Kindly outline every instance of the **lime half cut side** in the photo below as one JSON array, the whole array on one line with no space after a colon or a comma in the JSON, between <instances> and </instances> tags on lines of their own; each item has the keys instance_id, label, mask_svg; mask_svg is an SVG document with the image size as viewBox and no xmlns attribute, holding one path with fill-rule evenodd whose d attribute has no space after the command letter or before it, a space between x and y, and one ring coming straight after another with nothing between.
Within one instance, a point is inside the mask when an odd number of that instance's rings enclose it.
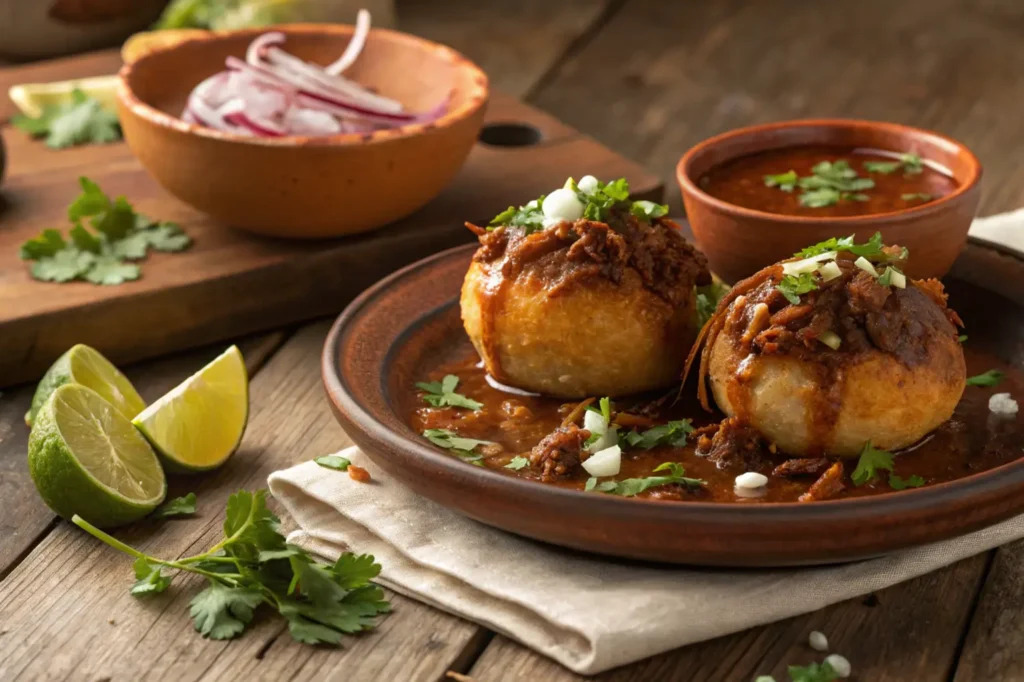
<instances>
[{"instance_id":1,"label":"lime half cut side","mask_svg":"<svg viewBox=\"0 0 1024 682\"><path fill-rule=\"evenodd\" d=\"M236 346L232 346L209 364L158 400L134 418L133 422L155 448L169 470L177 472L193 472L210 470L221 466L236 450L244 433L248 417L248 376L241 353Z\"/></svg>"},{"instance_id":2,"label":"lime half cut side","mask_svg":"<svg viewBox=\"0 0 1024 682\"><path fill-rule=\"evenodd\" d=\"M116 91L118 75L107 75L56 82L23 84L12 86L8 92L9 97L23 114L33 118L41 116L47 107L64 104L72 101L73 90L80 90L86 95L99 101L104 109L117 113Z\"/></svg>"},{"instance_id":3,"label":"lime half cut side","mask_svg":"<svg viewBox=\"0 0 1024 682\"><path fill-rule=\"evenodd\" d=\"M32 426L36 414L54 391L60 386L69 383L81 384L93 390L110 403L129 420L134 417L145 408L145 403L131 383L112 363L96 350L86 345L78 344L67 351L49 368L38 385L25 420L28 425Z\"/></svg>"},{"instance_id":4,"label":"lime half cut side","mask_svg":"<svg viewBox=\"0 0 1024 682\"><path fill-rule=\"evenodd\" d=\"M111 527L135 521L147 515L163 501L166 493L166 480L158 458L149 444L128 419L95 391L79 384L66 384L56 389L38 412L29 440L28 455L30 473L43 500L59 515L69 520L76 513L98 527Z\"/></svg>"}]
</instances>

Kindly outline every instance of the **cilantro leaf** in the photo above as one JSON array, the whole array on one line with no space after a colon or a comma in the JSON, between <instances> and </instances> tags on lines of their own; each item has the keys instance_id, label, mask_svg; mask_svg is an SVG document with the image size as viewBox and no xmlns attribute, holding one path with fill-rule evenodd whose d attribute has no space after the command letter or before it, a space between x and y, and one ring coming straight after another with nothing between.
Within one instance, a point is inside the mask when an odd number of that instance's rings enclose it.
<instances>
[{"instance_id":1,"label":"cilantro leaf","mask_svg":"<svg viewBox=\"0 0 1024 682\"><path fill-rule=\"evenodd\" d=\"M190 603L190 613L194 621L195 629L205 637L218 640L231 639L238 636L252 619L254 610L263 600L261 593L253 587L230 587L211 579L208 587L195 596Z\"/></svg>"},{"instance_id":2,"label":"cilantro leaf","mask_svg":"<svg viewBox=\"0 0 1024 682\"><path fill-rule=\"evenodd\" d=\"M85 271L84 276L86 280L95 284L106 285L117 285L129 281L136 280L141 276L141 271L138 265L123 262L112 256L100 256L94 260L89 268Z\"/></svg>"},{"instance_id":3,"label":"cilantro leaf","mask_svg":"<svg viewBox=\"0 0 1024 682\"><path fill-rule=\"evenodd\" d=\"M110 209L111 201L95 182L84 176L78 179L83 192L68 206L68 217L70 221L76 223L83 218L99 215Z\"/></svg>"},{"instance_id":4,"label":"cilantro leaf","mask_svg":"<svg viewBox=\"0 0 1024 682\"><path fill-rule=\"evenodd\" d=\"M115 241L108 241L111 253L118 258L128 260L136 260L145 258L149 246L149 242L145 232L134 231Z\"/></svg>"},{"instance_id":5,"label":"cilantro leaf","mask_svg":"<svg viewBox=\"0 0 1024 682\"><path fill-rule=\"evenodd\" d=\"M322 467L339 471L346 471L351 464L350 460L339 455L333 455L333 454L315 458L313 461Z\"/></svg>"},{"instance_id":6,"label":"cilantro leaf","mask_svg":"<svg viewBox=\"0 0 1024 682\"><path fill-rule=\"evenodd\" d=\"M904 479L893 473L889 478L889 485L894 490L903 490L907 488L914 488L922 486L925 484L925 479L917 475L912 475L905 479Z\"/></svg>"},{"instance_id":7,"label":"cilantro leaf","mask_svg":"<svg viewBox=\"0 0 1024 682\"><path fill-rule=\"evenodd\" d=\"M123 196L119 196L109 206L107 210L94 216L92 220L93 227L103 234L111 241L122 239L135 226L135 216L134 209Z\"/></svg>"},{"instance_id":8,"label":"cilantro leaf","mask_svg":"<svg viewBox=\"0 0 1024 682\"><path fill-rule=\"evenodd\" d=\"M193 491L183 497L179 497L164 503L153 513L153 518L167 518L179 516L189 516L195 514L197 497Z\"/></svg>"},{"instance_id":9,"label":"cilantro leaf","mask_svg":"<svg viewBox=\"0 0 1024 682\"><path fill-rule=\"evenodd\" d=\"M285 541L278 531L279 519L266 508L266 490L260 490L255 493L240 491L230 496L226 508L226 516L223 527L224 535L230 541L224 543L224 549L230 555L246 560L255 560L262 551L281 549L285 547Z\"/></svg>"},{"instance_id":10,"label":"cilantro leaf","mask_svg":"<svg viewBox=\"0 0 1024 682\"><path fill-rule=\"evenodd\" d=\"M66 247L66 243L62 235L58 230L52 229L44 229L40 236L27 241L20 247L20 257L24 260L36 260L53 256Z\"/></svg>"},{"instance_id":11,"label":"cilantro leaf","mask_svg":"<svg viewBox=\"0 0 1024 682\"><path fill-rule=\"evenodd\" d=\"M851 244L843 249L855 255L867 258L876 257L880 255L884 246L880 232L875 232L868 241L861 245Z\"/></svg>"},{"instance_id":12,"label":"cilantro leaf","mask_svg":"<svg viewBox=\"0 0 1024 682\"><path fill-rule=\"evenodd\" d=\"M1005 377L1005 373L999 370L990 370L980 374L967 378L966 383L967 386L993 387L999 385Z\"/></svg>"},{"instance_id":13,"label":"cilantro leaf","mask_svg":"<svg viewBox=\"0 0 1024 682\"><path fill-rule=\"evenodd\" d=\"M479 445L490 444L490 441L459 437L455 432L447 429L428 429L423 432L423 436L429 440L434 444L447 449L456 449L466 451L471 451Z\"/></svg>"},{"instance_id":14,"label":"cilantro leaf","mask_svg":"<svg viewBox=\"0 0 1024 682\"><path fill-rule=\"evenodd\" d=\"M802 273L799 275L785 275L776 287L791 304L796 305L800 304L800 295L808 293L819 288L812 273Z\"/></svg>"},{"instance_id":15,"label":"cilantro leaf","mask_svg":"<svg viewBox=\"0 0 1024 682\"><path fill-rule=\"evenodd\" d=\"M34 137L46 137L46 145L57 149L84 143L105 143L121 139L121 131L116 114L105 110L99 101L86 95L80 90L76 89L68 102L44 107L43 113L37 119L19 115L12 118L12 124Z\"/></svg>"},{"instance_id":16,"label":"cilantro leaf","mask_svg":"<svg viewBox=\"0 0 1024 682\"><path fill-rule=\"evenodd\" d=\"M685 470L681 465L675 462L665 462L655 468L652 472L669 471L667 475L625 479L621 481L607 481L598 483L596 478L589 478L585 486L585 491L597 491L627 497L635 496L653 487L671 484L681 484L691 487L699 487L707 483L704 480L684 477Z\"/></svg>"},{"instance_id":17,"label":"cilantro leaf","mask_svg":"<svg viewBox=\"0 0 1024 682\"><path fill-rule=\"evenodd\" d=\"M865 161L863 164L864 169L870 172L885 174L891 174L903 166L902 161Z\"/></svg>"},{"instance_id":18,"label":"cilantro leaf","mask_svg":"<svg viewBox=\"0 0 1024 682\"><path fill-rule=\"evenodd\" d=\"M133 564L134 572L137 580L130 589L130 593L137 596L147 594L163 593L171 584L171 577L163 575L161 566L152 564L146 557L139 557Z\"/></svg>"},{"instance_id":19,"label":"cilantro leaf","mask_svg":"<svg viewBox=\"0 0 1024 682\"><path fill-rule=\"evenodd\" d=\"M820 664L812 663L808 666L804 667L800 666L789 666L788 671L791 678L791 682L835 682L839 677L838 673L834 670L830 663L825 661Z\"/></svg>"},{"instance_id":20,"label":"cilantro leaf","mask_svg":"<svg viewBox=\"0 0 1024 682\"><path fill-rule=\"evenodd\" d=\"M777 187L781 190L787 192L792 192L798 180L797 174L795 170L790 170L784 173L772 175L764 175L763 180L766 187Z\"/></svg>"},{"instance_id":21,"label":"cilantro leaf","mask_svg":"<svg viewBox=\"0 0 1024 682\"><path fill-rule=\"evenodd\" d=\"M625 178L620 178L601 186L599 184L599 191L616 201L627 201L629 198L629 185Z\"/></svg>"},{"instance_id":22,"label":"cilantro leaf","mask_svg":"<svg viewBox=\"0 0 1024 682\"><path fill-rule=\"evenodd\" d=\"M878 470L892 471L894 466L892 453L872 447L871 441L867 441L863 447L859 457L858 463L851 477L853 483L857 486L861 486L875 480L878 475Z\"/></svg>"},{"instance_id":23,"label":"cilantro leaf","mask_svg":"<svg viewBox=\"0 0 1024 682\"><path fill-rule=\"evenodd\" d=\"M49 257L41 258L34 263L31 269L32 276L38 280L58 282L68 282L86 274L96 258L90 253L71 248L66 248Z\"/></svg>"},{"instance_id":24,"label":"cilantro leaf","mask_svg":"<svg viewBox=\"0 0 1024 682\"><path fill-rule=\"evenodd\" d=\"M825 207L837 204L840 200L840 191L831 187L822 187L815 189L806 191L801 194L799 198L799 205L810 208L818 208Z\"/></svg>"},{"instance_id":25,"label":"cilantro leaf","mask_svg":"<svg viewBox=\"0 0 1024 682\"><path fill-rule=\"evenodd\" d=\"M632 203L631 209L631 213L638 218L648 221L665 216L668 212L668 206L648 201L640 200Z\"/></svg>"},{"instance_id":26,"label":"cilantro leaf","mask_svg":"<svg viewBox=\"0 0 1024 682\"><path fill-rule=\"evenodd\" d=\"M854 245L854 236L850 235L849 237L839 238L834 237L804 249L793 255L799 258L807 258L831 251L843 251Z\"/></svg>"},{"instance_id":27,"label":"cilantro leaf","mask_svg":"<svg viewBox=\"0 0 1024 682\"><path fill-rule=\"evenodd\" d=\"M968 335L964 334L959 336L958 337L958 342L962 344L968 340Z\"/></svg>"},{"instance_id":28,"label":"cilantro leaf","mask_svg":"<svg viewBox=\"0 0 1024 682\"><path fill-rule=\"evenodd\" d=\"M920 156L915 153L906 153L900 155L900 162L902 163L905 175L911 175L923 173L923 162Z\"/></svg>"},{"instance_id":29,"label":"cilantro leaf","mask_svg":"<svg viewBox=\"0 0 1024 682\"><path fill-rule=\"evenodd\" d=\"M419 382L414 385L424 392L423 400L434 407L460 407L476 411L483 407L482 403L455 392L460 379L455 375L450 374L445 376L441 382Z\"/></svg>"},{"instance_id":30,"label":"cilantro leaf","mask_svg":"<svg viewBox=\"0 0 1024 682\"><path fill-rule=\"evenodd\" d=\"M529 465L530 461L526 456L516 456L503 468L506 468L517 471L521 470Z\"/></svg>"},{"instance_id":31,"label":"cilantro leaf","mask_svg":"<svg viewBox=\"0 0 1024 682\"><path fill-rule=\"evenodd\" d=\"M904 201L918 201L927 202L933 199L933 195L927 193L920 192L916 193L907 193L901 194L901 199Z\"/></svg>"},{"instance_id":32,"label":"cilantro leaf","mask_svg":"<svg viewBox=\"0 0 1024 682\"><path fill-rule=\"evenodd\" d=\"M694 430L689 419L671 421L663 425L656 426L642 432L634 431L625 434L624 439L629 446L644 449L650 449L661 446L680 447L685 445L689 436Z\"/></svg>"},{"instance_id":33,"label":"cilantro leaf","mask_svg":"<svg viewBox=\"0 0 1024 682\"><path fill-rule=\"evenodd\" d=\"M372 555L366 554L357 555L350 552L342 553L333 566L331 572L336 582L348 591L367 585L380 574L381 568Z\"/></svg>"},{"instance_id":34,"label":"cilantro leaf","mask_svg":"<svg viewBox=\"0 0 1024 682\"><path fill-rule=\"evenodd\" d=\"M891 265L886 267L877 280L878 284L882 286L891 286L892 282L892 277L894 273L899 274L904 274L897 268Z\"/></svg>"},{"instance_id":35,"label":"cilantro leaf","mask_svg":"<svg viewBox=\"0 0 1024 682\"><path fill-rule=\"evenodd\" d=\"M730 291L730 287L720 282L716 281L709 285L696 287L695 305L697 320L697 327L699 328L704 326L714 313L717 308L719 301Z\"/></svg>"},{"instance_id":36,"label":"cilantro leaf","mask_svg":"<svg viewBox=\"0 0 1024 682\"><path fill-rule=\"evenodd\" d=\"M158 251L169 252L178 252L186 249L192 244L192 240L176 223L164 221L147 228L142 231L150 246Z\"/></svg>"},{"instance_id":37,"label":"cilantro leaf","mask_svg":"<svg viewBox=\"0 0 1024 682\"><path fill-rule=\"evenodd\" d=\"M80 224L77 224L70 229L68 234L74 244L78 249L96 254L100 253L102 247L102 243L99 239Z\"/></svg>"}]
</instances>

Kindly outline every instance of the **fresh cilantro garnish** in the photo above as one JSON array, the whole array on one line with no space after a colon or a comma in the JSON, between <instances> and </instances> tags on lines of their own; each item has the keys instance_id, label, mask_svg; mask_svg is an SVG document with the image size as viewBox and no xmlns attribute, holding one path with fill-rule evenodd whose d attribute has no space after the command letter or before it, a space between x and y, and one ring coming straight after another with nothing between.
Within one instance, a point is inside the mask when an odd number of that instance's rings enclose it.
<instances>
[{"instance_id":1,"label":"fresh cilantro garnish","mask_svg":"<svg viewBox=\"0 0 1024 682\"><path fill-rule=\"evenodd\" d=\"M703 326L711 317L714 313L720 300L729 292L730 288L724 284L716 281L709 285L695 287L696 297L695 304L698 328Z\"/></svg>"},{"instance_id":2,"label":"fresh cilantro garnish","mask_svg":"<svg viewBox=\"0 0 1024 682\"><path fill-rule=\"evenodd\" d=\"M689 436L694 430L689 419L683 419L669 422L667 424L656 426L641 432L633 430L627 433L622 437L628 446L643 449L650 449L661 446L680 447L685 445Z\"/></svg>"},{"instance_id":3,"label":"fresh cilantro garnish","mask_svg":"<svg viewBox=\"0 0 1024 682\"><path fill-rule=\"evenodd\" d=\"M802 273L798 275L785 275L776 287L791 304L796 305L800 305L800 300L799 296L814 290L819 289L812 273Z\"/></svg>"},{"instance_id":4,"label":"fresh cilantro garnish","mask_svg":"<svg viewBox=\"0 0 1024 682\"><path fill-rule=\"evenodd\" d=\"M513 470L518 471L528 466L530 462L528 458L524 456L516 456L503 468L507 468Z\"/></svg>"},{"instance_id":5,"label":"fresh cilantro garnish","mask_svg":"<svg viewBox=\"0 0 1024 682\"><path fill-rule=\"evenodd\" d=\"M837 190L831 187L822 187L820 188L806 191L801 194L799 198L800 205L811 208L819 208L833 205L839 203L842 194Z\"/></svg>"},{"instance_id":6,"label":"fresh cilantro garnish","mask_svg":"<svg viewBox=\"0 0 1024 682\"><path fill-rule=\"evenodd\" d=\"M153 515L154 518L168 518L178 516L188 516L196 513L196 504L197 498L195 493L189 493L185 496L176 498L165 503L156 510Z\"/></svg>"},{"instance_id":7,"label":"fresh cilantro garnish","mask_svg":"<svg viewBox=\"0 0 1024 682\"><path fill-rule=\"evenodd\" d=\"M784 173L772 175L765 175L763 178L765 186L770 187L777 187L781 190L787 192L792 192L798 180L797 172L792 169Z\"/></svg>"},{"instance_id":8,"label":"fresh cilantro garnish","mask_svg":"<svg viewBox=\"0 0 1024 682\"><path fill-rule=\"evenodd\" d=\"M904 479L893 473L889 478L889 485L894 490L903 490L907 488L914 488L922 486L925 484L925 479L917 475L912 475Z\"/></svg>"},{"instance_id":9,"label":"fresh cilantro garnish","mask_svg":"<svg viewBox=\"0 0 1024 682\"><path fill-rule=\"evenodd\" d=\"M834 682L839 679L839 675L834 669L829 662L825 661L820 664L812 663L806 667L802 666L788 666L788 672L792 682Z\"/></svg>"},{"instance_id":10,"label":"fresh cilantro garnish","mask_svg":"<svg viewBox=\"0 0 1024 682\"><path fill-rule=\"evenodd\" d=\"M70 244L57 229L45 229L41 235L22 244L20 254L22 259L35 261L30 271L34 278L44 281L62 282L81 280L100 285L114 285L139 278L142 270L138 265L126 262L145 258L150 248L162 251L180 251L191 245L191 240L175 223L154 221L136 212L124 197L110 198L91 179L80 177L82 192L68 207L68 218L73 224L68 233ZM87 221L92 230L85 226Z\"/></svg>"},{"instance_id":11,"label":"fresh cilantro garnish","mask_svg":"<svg viewBox=\"0 0 1024 682\"><path fill-rule=\"evenodd\" d=\"M925 202L930 201L934 196L928 193L918 192L920 193L905 193L900 196L903 201L920 201Z\"/></svg>"},{"instance_id":12,"label":"fresh cilantro garnish","mask_svg":"<svg viewBox=\"0 0 1024 682\"><path fill-rule=\"evenodd\" d=\"M446 429L426 429L422 435L435 445L449 450L463 460L482 467L482 455L472 451L479 445L490 445L490 441L460 437L453 431Z\"/></svg>"},{"instance_id":13,"label":"fresh cilantro garnish","mask_svg":"<svg viewBox=\"0 0 1024 682\"><path fill-rule=\"evenodd\" d=\"M864 169L869 172L884 174L890 174L902 167L902 162L897 160L893 161L865 161L863 164Z\"/></svg>"},{"instance_id":14,"label":"fresh cilantro garnish","mask_svg":"<svg viewBox=\"0 0 1024 682\"><path fill-rule=\"evenodd\" d=\"M923 162L919 155L911 153L900 154L900 161L903 165L905 174L919 174L923 172Z\"/></svg>"},{"instance_id":15,"label":"fresh cilantro garnish","mask_svg":"<svg viewBox=\"0 0 1024 682\"><path fill-rule=\"evenodd\" d=\"M121 139L121 131L116 114L105 110L98 100L88 96L80 90L74 89L70 101L61 104L45 106L40 118L32 118L19 114L12 118L11 123L33 137L46 137L46 143L49 147L57 149L85 143L108 143Z\"/></svg>"},{"instance_id":16,"label":"fresh cilantro garnish","mask_svg":"<svg viewBox=\"0 0 1024 682\"><path fill-rule=\"evenodd\" d=\"M441 382L418 382L414 385L424 392L423 400L434 407L460 407L476 411L483 407L482 403L455 392L460 379L455 375L450 374L445 376Z\"/></svg>"},{"instance_id":17,"label":"fresh cilantro garnish","mask_svg":"<svg viewBox=\"0 0 1024 682\"><path fill-rule=\"evenodd\" d=\"M655 468L653 472L668 471L667 475L625 479L621 481L608 481L600 482L594 477L589 478L585 485L585 491L595 491L628 497L635 496L653 487L671 484L681 484L692 487L699 487L707 483L704 480L684 477L684 469L680 464L673 462L665 462Z\"/></svg>"},{"instance_id":18,"label":"fresh cilantro garnish","mask_svg":"<svg viewBox=\"0 0 1024 682\"><path fill-rule=\"evenodd\" d=\"M668 212L668 206L643 200L633 202L631 209L631 213L638 218L648 221L665 216Z\"/></svg>"},{"instance_id":19,"label":"fresh cilantro garnish","mask_svg":"<svg viewBox=\"0 0 1024 682\"><path fill-rule=\"evenodd\" d=\"M137 580L131 589L132 594L141 595L164 592L173 580L163 569L199 574L207 579L209 585L192 599L189 610L200 635L214 639L229 639L239 636L252 620L256 609L265 604L274 609L287 620L293 639L310 644L339 644L342 635L373 629L376 617L391 610L382 590L370 582L381 571L372 556L343 553L334 564L319 564L304 550L288 544L278 530L279 520L266 508L266 491L239 491L228 499L222 540L202 554L185 558L165 560L150 556L123 543L76 515L72 520L76 525L103 542L136 558L134 569Z\"/></svg>"},{"instance_id":20,"label":"fresh cilantro garnish","mask_svg":"<svg viewBox=\"0 0 1024 682\"><path fill-rule=\"evenodd\" d=\"M499 226L522 227L525 233L529 234L543 228L544 216L541 207L546 196L542 196L538 199L518 208L511 206L491 220L489 224L489 229L494 229Z\"/></svg>"},{"instance_id":21,"label":"fresh cilantro garnish","mask_svg":"<svg viewBox=\"0 0 1024 682\"><path fill-rule=\"evenodd\" d=\"M851 477L853 482L857 486L861 486L875 480L878 474L878 470L892 471L894 465L892 453L872 447L871 441L867 441L863 447L859 457L858 463Z\"/></svg>"},{"instance_id":22,"label":"fresh cilantro garnish","mask_svg":"<svg viewBox=\"0 0 1024 682\"><path fill-rule=\"evenodd\" d=\"M968 335L965 334L963 335L958 336L958 342L962 344L968 340Z\"/></svg>"},{"instance_id":23,"label":"fresh cilantro garnish","mask_svg":"<svg viewBox=\"0 0 1024 682\"><path fill-rule=\"evenodd\" d=\"M339 471L346 471L351 464L350 460L339 455L332 454L315 458L314 462L320 466L326 468Z\"/></svg>"},{"instance_id":24,"label":"fresh cilantro garnish","mask_svg":"<svg viewBox=\"0 0 1024 682\"><path fill-rule=\"evenodd\" d=\"M889 265L885 269L879 276L877 279L878 284L885 286L891 286L892 282L892 276L894 273L899 274L905 274L896 267Z\"/></svg>"},{"instance_id":25,"label":"fresh cilantro garnish","mask_svg":"<svg viewBox=\"0 0 1024 682\"><path fill-rule=\"evenodd\" d=\"M1005 377L1005 373L999 370L990 370L981 374L967 378L966 385L970 386L993 387L1001 383Z\"/></svg>"},{"instance_id":26,"label":"fresh cilantro garnish","mask_svg":"<svg viewBox=\"0 0 1024 682\"><path fill-rule=\"evenodd\" d=\"M883 253L884 246L880 232L876 232L866 243L858 245L854 241L854 235L842 238L831 238L797 252L794 256L798 258L807 258L831 251L841 252L846 251L858 256L862 256L870 260L878 260ZM904 253L901 257L905 257Z\"/></svg>"}]
</instances>

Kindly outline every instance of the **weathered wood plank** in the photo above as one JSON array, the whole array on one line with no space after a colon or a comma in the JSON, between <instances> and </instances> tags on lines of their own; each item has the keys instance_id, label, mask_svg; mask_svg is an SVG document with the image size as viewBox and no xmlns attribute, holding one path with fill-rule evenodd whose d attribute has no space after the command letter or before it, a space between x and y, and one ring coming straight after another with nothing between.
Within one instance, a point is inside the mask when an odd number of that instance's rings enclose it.
<instances>
[{"instance_id":1,"label":"weathered wood plank","mask_svg":"<svg viewBox=\"0 0 1024 682\"><path fill-rule=\"evenodd\" d=\"M938 130L966 142L984 162L988 179L981 213L1001 211L1024 203L1024 169L1008 151L1024 139L1024 119L1007 115L1024 96L1024 52L1017 48L1024 23L1024 6L1016 0L921 0L902 2L883 0L815 5L813 11L800 11L784 0L726 0L698 3L629 0L590 41L557 68L527 100L656 172L669 187L674 186L674 168L683 151L704 138L740 126L767 121L817 116L855 117L896 121ZM674 206L680 206L678 192L669 191Z\"/></svg>"},{"instance_id":2,"label":"weathered wood plank","mask_svg":"<svg viewBox=\"0 0 1024 682\"><path fill-rule=\"evenodd\" d=\"M968 632L957 667L954 682L1009 682L1021 679L1024 668L1024 541L1019 541L997 549Z\"/></svg>"},{"instance_id":3,"label":"weathered wood plank","mask_svg":"<svg viewBox=\"0 0 1024 682\"><path fill-rule=\"evenodd\" d=\"M460 51L481 66L491 77L493 86L517 96L523 96L556 64L568 46L591 28L610 4L612 0L565 0L558 2L543 0L500 0L496 2L479 2L475 0L451 0L441 3L430 0L398 0L397 11L400 29L446 44Z\"/></svg>"},{"instance_id":4,"label":"weathered wood plank","mask_svg":"<svg viewBox=\"0 0 1024 682\"><path fill-rule=\"evenodd\" d=\"M57 518L40 500L29 475L26 457L29 429L25 426L23 418L35 389L35 385L23 385L0 394L0 498L4 503L4 512L0 519L0 577L6 575L13 563L49 529ZM188 352L126 368L126 373L147 402L157 399L221 352L228 343ZM274 351L283 343L287 335L283 332L272 332L238 341L251 376L255 374Z\"/></svg>"},{"instance_id":5,"label":"weathered wood plank","mask_svg":"<svg viewBox=\"0 0 1024 682\"><path fill-rule=\"evenodd\" d=\"M237 678L251 675L274 680L299 672L304 679L327 679L342 673L349 679L436 680L474 640L478 627L404 599L395 598L396 613L383 620L379 630L364 637L348 638L340 651L293 645L279 620L267 614L240 640L233 642L206 641L194 632L188 618L188 602L198 589L199 581L182 580L167 593L146 601L130 597L130 559L105 547L63 521L0 584L0 622L8 632L0 638L0 679L163 679L184 680ZM263 488L270 472L339 448L349 442L331 415L320 384L319 357L327 326L321 323L301 330L278 351L252 381L250 423L240 450L222 469L209 475L174 481L177 495L193 489L199 496L198 518L160 523L142 522L117 532L118 537L148 552L164 556L179 556L211 546L220 537L225 498L239 488Z\"/></svg>"},{"instance_id":6,"label":"weathered wood plank","mask_svg":"<svg viewBox=\"0 0 1024 682\"><path fill-rule=\"evenodd\" d=\"M826 633L832 651L840 653L851 661L857 679L875 682L892 682L946 680L951 669L960 634L965 626L971 603L986 563L986 555L980 555L928 575L882 591L870 597L850 600L806 615L671 651L588 679L577 675L503 637L497 637L468 673L480 682L495 680L544 680L548 682L579 682L590 679L606 682L645 682L649 680L685 680L689 682L748 682L759 675L774 675L776 680L787 680L786 667L823 660L824 655L811 649L806 640L813 629Z\"/></svg>"}]
</instances>

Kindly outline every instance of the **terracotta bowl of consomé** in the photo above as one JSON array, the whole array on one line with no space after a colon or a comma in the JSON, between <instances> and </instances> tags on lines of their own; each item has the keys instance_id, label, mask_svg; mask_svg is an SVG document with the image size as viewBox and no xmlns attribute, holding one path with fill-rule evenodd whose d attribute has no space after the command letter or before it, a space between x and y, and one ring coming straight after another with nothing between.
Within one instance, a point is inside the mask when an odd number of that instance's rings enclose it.
<instances>
[{"instance_id":1,"label":"terracotta bowl of consom\u00e9","mask_svg":"<svg viewBox=\"0 0 1024 682\"><path fill-rule=\"evenodd\" d=\"M368 231L409 215L435 197L456 175L470 151L481 128L489 92L487 77L477 66L449 47L395 31L371 29L364 50L344 76L385 96L398 100L408 112L425 112L449 96L447 110L438 120L371 132L320 136L249 137L189 123L180 118L191 90L204 79L224 69L226 56L244 57L246 48L264 29L210 33L150 52L121 68L118 92L120 119L126 141L143 165L169 193L225 224L263 234L294 238L320 238ZM274 28L287 36L283 49L306 61L326 65L340 57L355 29L345 25L287 25Z\"/></svg>"},{"instance_id":2,"label":"terracotta bowl of consom\u00e9","mask_svg":"<svg viewBox=\"0 0 1024 682\"><path fill-rule=\"evenodd\" d=\"M908 274L919 278L944 276L962 250L980 199L981 164L965 145L937 133L898 124L856 120L794 120L742 128L713 137L688 150L677 165L677 175L687 215L701 250L705 253L715 274L733 283L816 242L853 235L861 242L881 231L884 243L905 245L914 256ZM822 168L821 162L842 165Z\"/></svg>"}]
</instances>

